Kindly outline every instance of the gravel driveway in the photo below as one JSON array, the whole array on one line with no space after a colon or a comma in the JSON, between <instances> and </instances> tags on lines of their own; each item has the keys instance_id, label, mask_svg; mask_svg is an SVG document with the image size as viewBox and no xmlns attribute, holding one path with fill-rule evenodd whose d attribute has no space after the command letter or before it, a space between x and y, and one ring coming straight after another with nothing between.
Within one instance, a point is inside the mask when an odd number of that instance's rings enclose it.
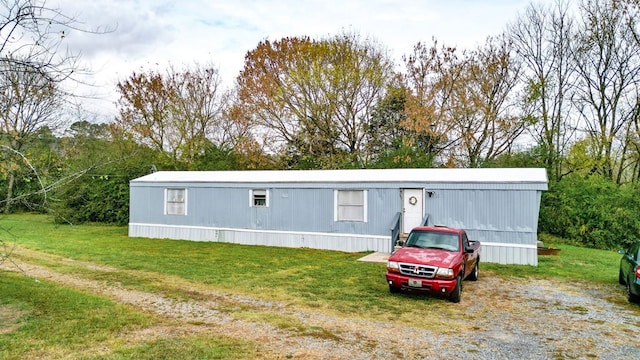
<instances>
[{"instance_id":1,"label":"gravel driveway","mask_svg":"<svg viewBox=\"0 0 640 360\"><path fill-rule=\"evenodd\" d=\"M155 339L179 334L216 333L257 342L262 345L256 358L271 359L590 359L640 359L640 306L627 304L622 286L571 284L551 280L505 279L483 276L476 282L464 282L463 300L437 321L448 325L449 331L439 332L387 322L375 321L332 315L325 312L294 308L280 303L268 302L244 296L221 294L184 280L172 279L172 286L178 286L193 297L185 302L157 294L126 289L116 284L107 284L77 275L70 276L42 266L15 260L29 276L86 290L161 316L174 319L175 326L160 325L129 335L130 340ZM260 313L274 313L296 319L307 329L306 333L279 328L259 320L247 320L229 314L229 307L241 308ZM93 264L62 259L91 271L101 272L117 270ZM17 271L11 264L5 263L0 268ZM105 349L87 349L86 354L99 353ZM51 256L29 252L28 256Z\"/></svg>"}]
</instances>

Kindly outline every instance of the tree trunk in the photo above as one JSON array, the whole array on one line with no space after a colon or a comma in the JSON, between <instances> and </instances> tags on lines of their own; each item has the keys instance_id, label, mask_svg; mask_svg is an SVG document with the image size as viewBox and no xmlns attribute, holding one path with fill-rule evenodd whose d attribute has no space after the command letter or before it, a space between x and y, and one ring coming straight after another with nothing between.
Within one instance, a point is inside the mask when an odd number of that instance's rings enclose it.
<instances>
[{"instance_id":1,"label":"tree trunk","mask_svg":"<svg viewBox=\"0 0 640 360\"><path fill-rule=\"evenodd\" d=\"M9 214L11 210L12 201L13 199L13 189L15 181L15 175L13 171L11 171L8 177L7 190L7 194L5 202L4 211L5 214Z\"/></svg>"}]
</instances>

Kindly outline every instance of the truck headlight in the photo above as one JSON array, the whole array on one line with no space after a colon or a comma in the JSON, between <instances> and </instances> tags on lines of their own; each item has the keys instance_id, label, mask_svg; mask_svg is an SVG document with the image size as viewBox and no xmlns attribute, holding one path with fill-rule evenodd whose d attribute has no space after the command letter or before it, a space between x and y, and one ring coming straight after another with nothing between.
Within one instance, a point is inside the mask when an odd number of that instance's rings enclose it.
<instances>
[{"instance_id":1,"label":"truck headlight","mask_svg":"<svg viewBox=\"0 0 640 360\"><path fill-rule=\"evenodd\" d=\"M438 268L437 272L436 273L436 277L441 278L449 279L453 278L454 273L452 268Z\"/></svg>"},{"instance_id":2,"label":"truck headlight","mask_svg":"<svg viewBox=\"0 0 640 360\"><path fill-rule=\"evenodd\" d=\"M398 262L392 261L388 261L387 266L387 270L390 271L395 272L399 272L399 267Z\"/></svg>"}]
</instances>

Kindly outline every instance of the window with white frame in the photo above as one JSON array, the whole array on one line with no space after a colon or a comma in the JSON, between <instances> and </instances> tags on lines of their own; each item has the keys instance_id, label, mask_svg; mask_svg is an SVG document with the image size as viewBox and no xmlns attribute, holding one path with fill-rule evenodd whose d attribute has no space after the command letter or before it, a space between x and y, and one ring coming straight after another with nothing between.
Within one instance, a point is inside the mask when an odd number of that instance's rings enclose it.
<instances>
[{"instance_id":1,"label":"window with white frame","mask_svg":"<svg viewBox=\"0 0 640 360\"><path fill-rule=\"evenodd\" d=\"M186 189L182 188L166 188L165 191L165 215L186 215L187 203L187 196Z\"/></svg>"},{"instance_id":2,"label":"window with white frame","mask_svg":"<svg viewBox=\"0 0 640 360\"><path fill-rule=\"evenodd\" d=\"M335 212L334 221L352 221L367 222L367 190L334 190L335 204Z\"/></svg>"},{"instance_id":3,"label":"window with white frame","mask_svg":"<svg viewBox=\"0 0 640 360\"><path fill-rule=\"evenodd\" d=\"M268 207L269 204L268 199L268 191L265 189L253 189L251 190L250 191L250 206L253 207Z\"/></svg>"}]
</instances>

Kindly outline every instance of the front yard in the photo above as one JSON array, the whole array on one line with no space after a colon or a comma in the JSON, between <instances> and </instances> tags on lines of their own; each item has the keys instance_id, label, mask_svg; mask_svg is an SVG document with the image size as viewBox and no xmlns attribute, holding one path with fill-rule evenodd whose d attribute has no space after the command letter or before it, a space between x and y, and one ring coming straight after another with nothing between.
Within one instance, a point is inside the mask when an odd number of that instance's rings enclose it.
<instances>
[{"instance_id":1,"label":"front yard","mask_svg":"<svg viewBox=\"0 0 640 360\"><path fill-rule=\"evenodd\" d=\"M618 253L563 246L558 257L541 258L539 267L482 264L479 282L465 282L461 304L452 304L445 300L409 294L389 294L384 278L385 264L356 261L364 255L306 249L289 249L213 243L127 238L126 228L97 225L54 226L45 215L21 215L2 218L0 225L12 235L5 238L17 266L5 260L0 277L0 358L150 358L247 358L402 358L459 356L461 348L468 358L485 358L494 353L498 358L539 358L640 356L640 348L628 340L640 331L639 306L627 304L622 287L617 284Z\"/></svg>"}]
</instances>

